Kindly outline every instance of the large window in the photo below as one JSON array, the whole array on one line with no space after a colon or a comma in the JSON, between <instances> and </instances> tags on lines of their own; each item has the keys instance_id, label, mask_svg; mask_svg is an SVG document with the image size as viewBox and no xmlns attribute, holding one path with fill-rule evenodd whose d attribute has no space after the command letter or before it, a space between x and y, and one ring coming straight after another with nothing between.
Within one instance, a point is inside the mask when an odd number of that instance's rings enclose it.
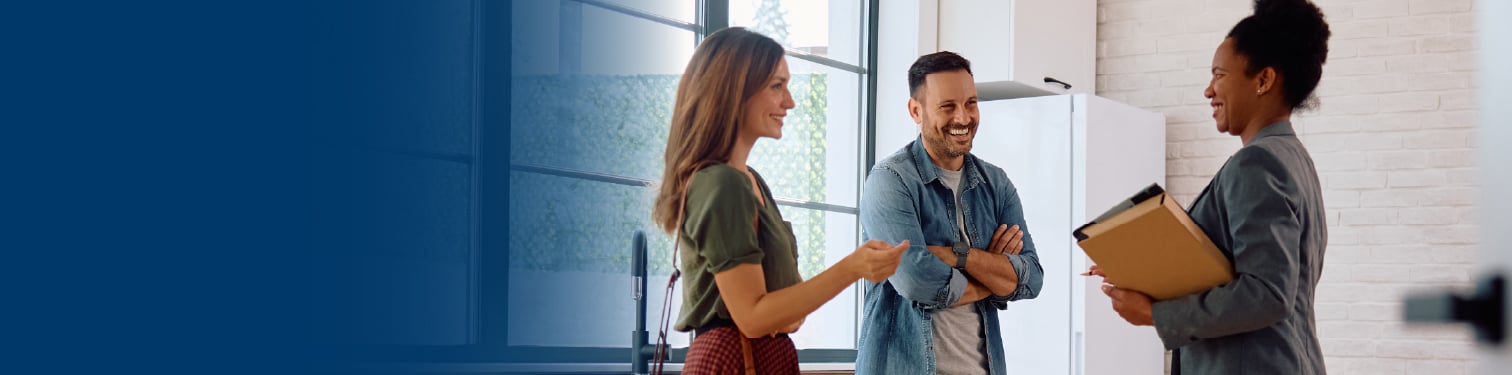
<instances>
[{"instance_id":1,"label":"large window","mask_svg":"<svg viewBox=\"0 0 1512 375\"><path fill-rule=\"evenodd\" d=\"M514 2L512 14L508 157L508 257L506 270L482 268L480 272L507 272L507 329L507 347L583 353L570 360L623 362L637 314L631 299L630 240L635 231L645 231L651 240L648 328L655 331L664 282L670 270L671 239L649 221L651 185L659 178L676 85L698 39L723 26L744 26L772 37L786 46L793 78L790 86L797 106L789 112L782 141L760 140L749 163L766 177L786 219L791 220L798 239L801 273L808 278L841 259L858 245L857 201L866 162L868 91L869 2L860 0L803 1L797 0L558 0ZM794 338L805 361L853 361L860 316L860 291L854 286L817 311ZM673 347L687 347L690 335L673 332ZM682 293L673 294L674 314Z\"/></svg>"},{"instance_id":2,"label":"large window","mask_svg":"<svg viewBox=\"0 0 1512 375\"><path fill-rule=\"evenodd\" d=\"M637 314L632 297L630 238L639 230L650 237L650 286L646 326L654 331L670 264L671 240L650 223L651 186L659 177L676 84L700 37L725 26L746 26L772 36L787 46L796 108L788 113L783 141L758 141L750 164L763 173L799 240L800 272L808 278L846 256L858 244L857 200L869 153L872 64L868 56L876 0L797 1L757 0L566 0L422 2L391 0L353 3L367 12L340 12L354 28L322 38L354 36L379 42L347 46L318 62L331 67L329 111L343 121L319 136L339 155L316 166L331 183L323 185L314 220L328 224L315 234L334 245L315 263L311 295L319 324L312 327L318 343L357 347L352 356L363 361L425 363L602 363L625 367ZM795 338L803 361L846 362L854 360L861 298L854 286L815 313ZM686 348L689 334L672 334L673 348ZM367 91L361 95L343 95L350 87ZM686 350L673 350L674 363Z\"/></svg>"}]
</instances>

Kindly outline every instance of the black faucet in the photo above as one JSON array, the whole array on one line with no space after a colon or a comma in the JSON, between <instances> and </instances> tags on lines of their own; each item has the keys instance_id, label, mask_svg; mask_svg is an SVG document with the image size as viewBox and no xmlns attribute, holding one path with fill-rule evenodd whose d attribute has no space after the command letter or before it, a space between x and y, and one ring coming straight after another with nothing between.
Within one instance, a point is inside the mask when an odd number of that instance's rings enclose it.
<instances>
[{"instance_id":1,"label":"black faucet","mask_svg":"<svg viewBox=\"0 0 1512 375\"><path fill-rule=\"evenodd\" d=\"M636 305L635 309L636 313L635 329L632 333L631 354L631 373L637 375L649 374L649 362L656 354L657 345L648 342L649 333L646 329L647 306L646 306L648 262L647 263L648 250L647 239L643 231L638 230L634 232L631 246L632 258L631 272L633 277L633 298ZM667 351L663 351L663 360L668 356Z\"/></svg>"}]
</instances>

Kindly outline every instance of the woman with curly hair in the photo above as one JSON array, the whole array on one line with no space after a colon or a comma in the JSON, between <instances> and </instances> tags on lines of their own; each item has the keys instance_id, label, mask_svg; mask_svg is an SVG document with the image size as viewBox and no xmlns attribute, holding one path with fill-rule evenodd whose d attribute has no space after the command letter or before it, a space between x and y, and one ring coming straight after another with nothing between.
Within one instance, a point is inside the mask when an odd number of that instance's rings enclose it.
<instances>
[{"instance_id":1,"label":"woman with curly hair","mask_svg":"<svg viewBox=\"0 0 1512 375\"><path fill-rule=\"evenodd\" d=\"M1153 325L1166 348L1176 350L1175 372L1193 374L1325 374L1325 367L1316 332L1314 295L1322 270L1327 239L1324 204L1314 163L1289 122L1292 112L1315 105L1312 95L1319 82L1328 51L1329 28L1319 8L1306 0L1262 0L1255 2L1255 12L1235 25L1213 54L1212 78L1203 95L1210 99L1217 130L1238 137L1244 146L1228 159L1187 211L1232 263L1235 278L1231 282L1194 294L1158 302L1139 292L1115 287L1117 279L1102 287L1119 315L1134 325Z\"/></svg>"}]
</instances>

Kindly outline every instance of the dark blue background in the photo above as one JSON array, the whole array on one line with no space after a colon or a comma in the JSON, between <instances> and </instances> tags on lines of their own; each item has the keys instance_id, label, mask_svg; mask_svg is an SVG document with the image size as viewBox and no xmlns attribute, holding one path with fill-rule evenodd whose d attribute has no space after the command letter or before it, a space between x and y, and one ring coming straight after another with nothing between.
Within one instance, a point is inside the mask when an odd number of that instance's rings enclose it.
<instances>
[{"instance_id":1,"label":"dark blue background","mask_svg":"<svg viewBox=\"0 0 1512 375\"><path fill-rule=\"evenodd\" d=\"M0 188L0 365L0 373L298 373L328 362L378 355L359 346L313 345L314 328L346 317L330 304L312 304L312 286L353 276L337 266L374 240L337 235L379 221L352 203L380 195L391 186L367 173L393 166L353 150L365 141L391 136L375 129L398 127L432 112L438 104L419 100L466 82L424 69L436 30L446 29L444 9L427 1L263 1L239 2L195 1L117 2L113 1L7 2L0 6Z\"/></svg>"}]
</instances>

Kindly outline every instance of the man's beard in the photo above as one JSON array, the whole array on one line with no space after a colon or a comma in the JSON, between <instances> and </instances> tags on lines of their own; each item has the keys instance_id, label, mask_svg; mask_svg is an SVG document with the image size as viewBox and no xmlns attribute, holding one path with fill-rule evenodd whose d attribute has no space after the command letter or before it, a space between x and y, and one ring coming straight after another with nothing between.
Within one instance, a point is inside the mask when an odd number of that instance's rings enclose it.
<instances>
[{"instance_id":1,"label":"man's beard","mask_svg":"<svg viewBox=\"0 0 1512 375\"><path fill-rule=\"evenodd\" d=\"M950 128L955 128L958 126L950 126L943 129L937 128L932 130L933 137L926 135L923 139L944 157L952 158L961 157L969 153L972 144L956 149L954 143L948 140L950 136L948 132ZM974 132L975 124L965 126L972 134L974 139Z\"/></svg>"}]
</instances>

